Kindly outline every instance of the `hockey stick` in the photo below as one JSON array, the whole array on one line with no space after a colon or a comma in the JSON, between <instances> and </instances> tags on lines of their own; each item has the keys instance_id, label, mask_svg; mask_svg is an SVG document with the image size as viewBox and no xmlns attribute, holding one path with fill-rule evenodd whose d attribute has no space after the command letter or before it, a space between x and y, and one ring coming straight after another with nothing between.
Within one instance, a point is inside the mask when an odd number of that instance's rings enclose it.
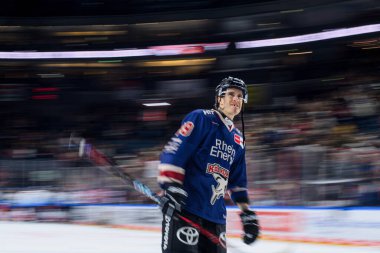
<instances>
[{"instance_id":1,"label":"hockey stick","mask_svg":"<svg viewBox=\"0 0 380 253\"><path fill-rule=\"evenodd\" d=\"M155 202L160 205L161 201L161 197L152 191L149 187L138 180L133 178L128 174L120 170L119 166L115 161L104 154L100 151L95 148L90 144L85 142L85 139L81 139L79 143L79 157L85 157L100 168L102 170L108 173L121 179L125 183L130 186L133 186L134 189L149 198ZM177 213L176 212L176 216L198 230L203 235L208 238L211 242L217 245L226 249L226 245L214 234L193 221ZM68 145L71 146L71 143Z\"/></svg>"}]
</instances>

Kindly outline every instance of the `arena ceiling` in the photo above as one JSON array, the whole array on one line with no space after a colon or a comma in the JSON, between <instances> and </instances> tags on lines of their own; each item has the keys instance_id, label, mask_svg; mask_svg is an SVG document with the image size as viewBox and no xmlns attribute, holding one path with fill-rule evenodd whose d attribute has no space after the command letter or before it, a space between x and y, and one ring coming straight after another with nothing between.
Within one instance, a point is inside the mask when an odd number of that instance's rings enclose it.
<instances>
[{"instance_id":1,"label":"arena ceiling","mask_svg":"<svg viewBox=\"0 0 380 253\"><path fill-rule=\"evenodd\" d=\"M171 1L136 0L132 1L112 0L85 0L27 1L2 1L0 12L0 53L61 52L105 52L94 58L63 58L32 59L0 57L1 83L3 88L9 85L20 85L29 91L34 88L54 84L64 89L77 90L105 91L129 86L131 82L138 81L141 89L150 90L155 89L154 80L189 79L208 79L209 83L227 74L235 73L253 83L267 83L286 84L299 83L318 86L325 79L329 85L336 85L336 81L350 84L364 76L371 82L376 81L379 64L379 51L380 43L379 32L322 41L279 46L263 46L258 48L244 49L235 48L239 41L271 39L330 31L345 28L357 27L380 23L380 4L375 0L332 1L325 0L311 1ZM122 50L148 50L151 54L127 57L123 56L108 57L111 52Z\"/></svg>"}]
</instances>

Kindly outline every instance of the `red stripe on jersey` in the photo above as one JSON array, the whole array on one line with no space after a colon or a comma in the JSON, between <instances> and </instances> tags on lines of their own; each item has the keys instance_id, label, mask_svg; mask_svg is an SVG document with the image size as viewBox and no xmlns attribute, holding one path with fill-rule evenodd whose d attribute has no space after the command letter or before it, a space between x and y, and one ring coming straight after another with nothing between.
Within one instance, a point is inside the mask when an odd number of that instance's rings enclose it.
<instances>
[{"instance_id":1,"label":"red stripe on jersey","mask_svg":"<svg viewBox=\"0 0 380 253\"><path fill-rule=\"evenodd\" d=\"M171 171L161 171L160 174L160 176L164 176L170 178L172 178L179 181L183 182L184 180L184 174L179 173Z\"/></svg>"}]
</instances>

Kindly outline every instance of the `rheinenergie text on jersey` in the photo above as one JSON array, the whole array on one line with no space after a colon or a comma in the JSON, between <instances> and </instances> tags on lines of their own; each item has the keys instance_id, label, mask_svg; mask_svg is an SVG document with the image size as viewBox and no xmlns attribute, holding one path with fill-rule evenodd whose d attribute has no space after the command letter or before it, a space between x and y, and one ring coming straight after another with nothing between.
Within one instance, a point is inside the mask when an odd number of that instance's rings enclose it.
<instances>
[{"instance_id":1,"label":"rheinenergie text on jersey","mask_svg":"<svg viewBox=\"0 0 380 253\"><path fill-rule=\"evenodd\" d=\"M222 140L218 139L215 140L215 145L212 146L210 151L210 155L214 157L220 158L224 160L229 162L230 166L233 163L235 156L236 151L235 150L232 145L229 145Z\"/></svg>"}]
</instances>

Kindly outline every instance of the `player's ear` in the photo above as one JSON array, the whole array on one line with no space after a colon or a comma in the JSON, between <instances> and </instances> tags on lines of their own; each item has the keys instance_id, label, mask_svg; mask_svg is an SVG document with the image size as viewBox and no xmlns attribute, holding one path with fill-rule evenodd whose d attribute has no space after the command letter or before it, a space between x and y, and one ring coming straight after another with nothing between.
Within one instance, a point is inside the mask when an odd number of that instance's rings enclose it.
<instances>
[{"instance_id":1,"label":"player's ear","mask_svg":"<svg viewBox=\"0 0 380 253\"><path fill-rule=\"evenodd\" d=\"M219 109L221 106L222 97L217 97L218 105ZM217 109L218 109L218 108L217 107Z\"/></svg>"}]
</instances>

